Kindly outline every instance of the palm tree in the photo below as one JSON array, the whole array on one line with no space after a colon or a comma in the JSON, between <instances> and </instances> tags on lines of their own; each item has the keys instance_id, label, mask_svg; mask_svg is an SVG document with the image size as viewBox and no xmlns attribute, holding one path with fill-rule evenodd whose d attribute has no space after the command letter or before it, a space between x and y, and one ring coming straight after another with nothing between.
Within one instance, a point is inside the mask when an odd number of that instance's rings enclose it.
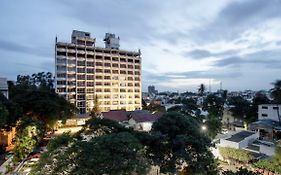
<instances>
[{"instance_id":1,"label":"palm tree","mask_svg":"<svg viewBox=\"0 0 281 175\"><path fill-rule=\"evenodd\" d=\"M199 88L198 89L198 94L201 96L203 96L204 92L205 92L206 88L204 84L200 84Z\"/></svg>"}]
</instances>

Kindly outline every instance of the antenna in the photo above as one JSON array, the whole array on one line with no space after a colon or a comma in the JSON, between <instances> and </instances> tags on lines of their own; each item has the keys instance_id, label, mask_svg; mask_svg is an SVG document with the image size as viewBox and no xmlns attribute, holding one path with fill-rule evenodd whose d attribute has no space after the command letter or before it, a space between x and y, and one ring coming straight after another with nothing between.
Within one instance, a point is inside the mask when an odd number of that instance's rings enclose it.
<instances>
[{"instance_id":1,"label":"antenna","mask_svg":"<svg viewBox=\"0 0 281 175\"><path fill-rule=\"evenodd\" d=\"M209 92L211 92L211 79L209 79Z\"/></svg>"}]
</instances>

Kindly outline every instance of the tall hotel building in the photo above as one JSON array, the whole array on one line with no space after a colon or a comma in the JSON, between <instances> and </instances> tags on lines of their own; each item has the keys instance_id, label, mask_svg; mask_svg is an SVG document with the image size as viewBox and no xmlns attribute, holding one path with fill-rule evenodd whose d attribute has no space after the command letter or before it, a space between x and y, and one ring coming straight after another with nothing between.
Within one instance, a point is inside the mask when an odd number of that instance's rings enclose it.
<instances>
[{"instance_id":1,"label":"tall hotel building","mask_svg":"<svg viewBox=\"0 0 281 175\"><path fill-rule=\"evenodd\" d=\"M104 40L105 44L105 48L95 46L96 38L91 38L91 34L87 32L73 30L71 38L71 43L58 42L56 41L55 54L56 52L56 81L55 83L56 91L59 95L63 96L70 102L76 105L80 114L85 114L91 111L94 105L94 98L97 96L102 111L106 111L120 109L124 109L129 111L141 108L141 56L140 51L136 52L132 51L119 50L119 37L115 37L115 34L106 33Z\"/></svg>"}]
</instances>

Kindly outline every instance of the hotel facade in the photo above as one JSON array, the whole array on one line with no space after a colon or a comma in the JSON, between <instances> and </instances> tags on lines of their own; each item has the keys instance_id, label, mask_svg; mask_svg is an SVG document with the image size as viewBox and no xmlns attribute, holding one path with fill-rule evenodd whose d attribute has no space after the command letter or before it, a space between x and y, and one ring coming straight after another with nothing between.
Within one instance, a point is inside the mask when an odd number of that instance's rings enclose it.
<instances>
[{"instance_id":1,"label":"hotel facade","mask_svg":"<svg viewBox=\"0 0 281 175\"><path fill-rule=\"evenodd\" d=\"M125 110L130 111L138 109L141 109L141 55L140 51L136 52L132 51L119 50L119 37L115 37L115 34L106 33L104 40L105 44L104 48L95 46L96 39L91 37L91 33L74 30L71 37L71 43L58 42L56 38L55 51L55 84L56 92L71 103L75 104L78 109L80 114L86 114L90 112L94 106L94 102L95 96L97 96L100 108L104 112L111 110L125 109Z\"/></svg>"}]
</instances>

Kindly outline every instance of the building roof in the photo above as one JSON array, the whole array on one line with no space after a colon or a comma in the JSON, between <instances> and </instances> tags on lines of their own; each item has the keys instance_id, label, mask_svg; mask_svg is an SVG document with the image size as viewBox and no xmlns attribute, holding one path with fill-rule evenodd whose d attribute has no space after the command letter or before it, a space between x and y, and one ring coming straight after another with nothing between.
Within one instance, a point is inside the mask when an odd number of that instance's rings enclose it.
<instances>
[{"instance_id":1,"label":"building roof","mask_svg":"<svg viewBox=\"0 0 281 175\"><path fill-rule=\"evenodd\" d=\"M274 129L277 130L281 130L281 125L277 122L273 120L268 119L265 119L261 120L254 122L250 124L250 129L254 130L258 128L266 129L270 130Z\"/></svg>"},{"instance_id":2,"label":"building roof","mask_svg":"<svg viewBox=\"0 0 281 175\"><path fill-rule=\"evenodd\" d=\"M137 123L146 122L153 122L159 119L162 115L161 113L156 113L152 114L148 112L146 113L131 113L132 119L134 119Z\"/></svg>"},{"instance_id":3,"label":"building roof","mask_svg":"<svg viewBox=\"0 0 281 175\"><path fill-rule=\"evenodd\" d=\"M135 120L135 121L139 123L140 122L153 122L159 119L163 114L161 113L157 113L151 114L149 111L145 110L130 111L120 110L112 110L108 112L102 112L102 116L103 118L113 120L118 122L122 122L127 121L131 118Z\"/></svg>"},{"instance_id":4,"label":"building roof","mask_svg":"<svg viewBox=\"0 0 281 175\"><path fill-rule=\"evenodd\" d=\"M239 132L233 135L229 138L225 139L229 141L237 142L237 143L254 134L255 134L254 132L246 131L242 131L240 132Z\"/></svg>"},{"instance_id":5,"label":"building roof","mask_svg":"<svg viewBox=\"0 0 281 175\"><path fill-rule=\"evenodd\" d=\"M102 116L103 118L113 120L119 122L128 121L128 115L126 111L124 110L111 110L107 112L102 112Z\"/></svg>"}]
</instances>

